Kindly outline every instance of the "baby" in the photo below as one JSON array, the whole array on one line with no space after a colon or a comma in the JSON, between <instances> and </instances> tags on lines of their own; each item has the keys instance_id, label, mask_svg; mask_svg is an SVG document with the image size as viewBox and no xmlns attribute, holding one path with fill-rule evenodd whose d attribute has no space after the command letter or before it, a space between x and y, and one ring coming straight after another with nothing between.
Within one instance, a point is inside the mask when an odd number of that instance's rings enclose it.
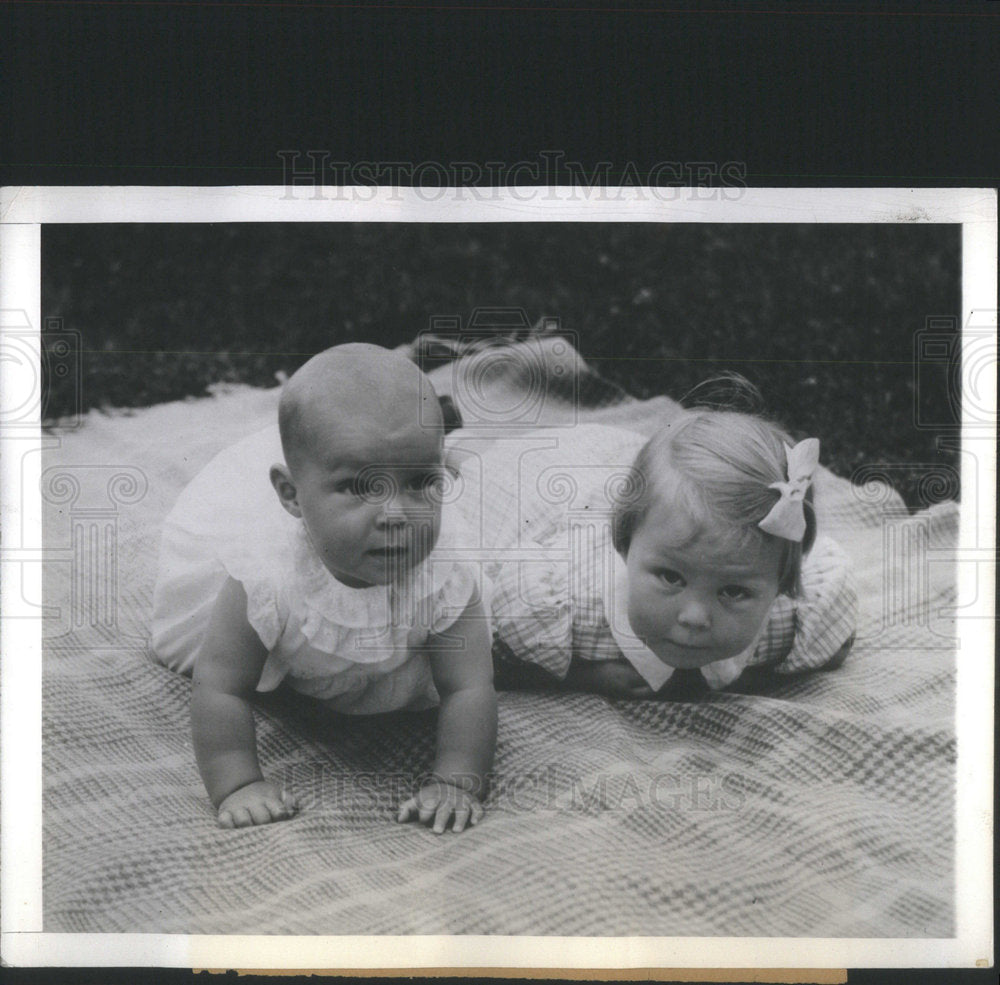
<instances>
[{"instance_id":1,"label":"baby","mask_svg":"<svg viewBox=\"0 0 1000 985\"><path fill-rule=\"evenodd\" d=\"M167 667L192 674L192 731L197 765L222 827L248 827L290 817L298 807L295 796L264 777L257 758L252 693L273 690L281 681L343 713L364 714L440 705L432 778L399 807L398 820L418 819L440 834L449 824L456 833L482 818L481 795L494 752L497 716L488 630L474 566L441 558L441 549L461 540L443 500L443 424L439 403L427 378L406 358L370 344L336 346L312 358L290 378L280 398L278 431L264 431L219 454L187 487L165 524L154 606L154 652Z\"/></svg>"},{"instance_id":2,"label":"baby","mask_svg":"<svg viewBox=\"0 0 1000 985\"><path fill-rule=\"evenodd\" d=\"M552 436L558 448L545 454L571 464L576 498L571 511L536 502L547 476L522 483L518 506L520 530L531 530L530 553L500 566L491 598L501 677L531 681L534 667L565 687L639 699L675 691L679 685L718 689L734 683L750 667L767 667L782 674L834 666L846 656L854 637L857 603L846 557L832 541L817 536L810 484L818 464L819 442L812 438L796 444L778 427L757 414L705 408L685 410L649 440L618 429L586 425ZM631 466L617 471L618 496L608 496L615 479L613 464L633 458Z\"/></svg>"}]
</instances>

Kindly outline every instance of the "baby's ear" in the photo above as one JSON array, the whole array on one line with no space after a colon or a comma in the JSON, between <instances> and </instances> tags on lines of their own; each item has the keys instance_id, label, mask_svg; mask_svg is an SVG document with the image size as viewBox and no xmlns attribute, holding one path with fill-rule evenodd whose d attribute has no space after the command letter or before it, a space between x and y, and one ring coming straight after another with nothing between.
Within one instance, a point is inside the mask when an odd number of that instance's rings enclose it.
<instances>
[{"instance_id":1,"label":"baby's ear","mask_svg":"<svg viewBox=\"0 0 1000 985\"><path fill-rule=\"evenodd\" d=\"M284 509L293 517L301 518L302 514L297 499L297 488L286 465L282 463L277 463L271 466L269 476L272 484Z\"/></svg>"}]
</instances>

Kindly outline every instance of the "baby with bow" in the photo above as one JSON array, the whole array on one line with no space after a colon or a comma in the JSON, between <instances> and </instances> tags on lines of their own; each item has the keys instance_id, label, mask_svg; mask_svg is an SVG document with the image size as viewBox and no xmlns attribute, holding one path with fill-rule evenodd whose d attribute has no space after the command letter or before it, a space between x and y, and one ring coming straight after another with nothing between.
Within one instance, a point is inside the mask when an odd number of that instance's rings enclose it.
<instances>
[{"instance_id":1,"label":"baby with bow","mask_svg":"<svg viewBox=\"0 0 1000 985\"><path fill-rule=\"evenodd\" d=\"M714 407L686 408L650 439L614 428L588 425L554 434L542 471L529 476L524 454L515 465L521 474L516 522L509 525L516 552L493 573L492 609L499 685L547 683L622 698L640 698L727 687L756 667L787 674L840 665L854 639L858 604L846 556L835 542L817 535L811 484L818 465L819 441L811 437L794 445L783 430L759 414ZM538 500L561 464L574 487L574 508Z\"/></svg>"}]
</instances>

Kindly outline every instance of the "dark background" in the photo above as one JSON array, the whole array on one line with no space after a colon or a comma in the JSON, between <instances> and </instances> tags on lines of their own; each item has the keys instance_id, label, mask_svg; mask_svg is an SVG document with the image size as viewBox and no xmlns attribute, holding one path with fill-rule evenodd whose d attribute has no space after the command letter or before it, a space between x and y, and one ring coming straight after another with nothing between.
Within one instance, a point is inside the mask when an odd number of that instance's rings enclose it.
<instances>
[{"instance_id":1,"label":"dark background","mask_svg":"<svg viewBox=\"0 0 1000 985\"><path fill-rule=\"evenodd\" d=\"M750 183L769 185L995 185L998 172L1000 8L991 2L815 2L811 0L482 0L372 0L295 0L38 2L4 2L0 25L4 72L0 116L4 123L3 184L268 184L282 181L280 150L328 150L333 161L532 161L541 150L563 151L569 161L607 161L620 171L631 161L643 174L656 162L744 162Z\"/></svg>"},{"instance_id":2,"label":"dark background","mask_svg":"<svg viewBox=\"0 0 1000 985\"><path fill-rule=\"evenodd\" d=\"M394 347L431 328L434 316L458 316L465 325L476 307L522 308L528 323L554 316L593 367L637 397L665 394L678 398L697 383L722 370L738 371L761 388L767 410L792 430L821 437L824 463L848 478L860 464L890 464L889 476L914 507L957 492L956 484L925 481L929 471L956 466L956 452L937 448L938 436L955 431L946 363L916 372L914 349L930 318L945 319L945 334L954 334L960 315L960 229L956 226L893 225L497 224L369 224L83 225L45 226L42 234L43 316L54 331L78 333L83 382L49 373L48 418L93 408L137 407L203 393L210 383L229 380L274 387L278 370L290 374L314 352L341 341L364 340Z\"/></svg>"},{"instance_id":3,"label":"dark background","mask_svg":"<svg viewBox=\"0 0 1000 985\"><path fill-rule=\"evenodd\" d=\"M16 0L1 6L0 177L4 184L218 185L283 183L283 154L316 152L343 162L514 164L552 151L589 169L604 163L609 184L669 162L720 170L735 163L748 186L995 186L1000 178L999 5L985 2L886 3L702 0L643 2L396 0L361 4L331 0L182 2ZM63 267L47 266L44 313L85 334L83 398L99 406L149 402L201 391L210 378L270 383L288 358L249 354L321 349L367 317L393 340L411 337L436 313L465 314L471 304L520 304L529 316L554 315L579 336L585 356L636 393L678 393L722 364L759 382L771 409L794 427L821 435L828 463L847 476L860 461L913 465L890 474L913 506L955 491L953 481L920 483L929 465L955 463L936 443L951 428L947 367L927 366L914 395L913 342L928 317L957 314L957 241L941 230L885 230L871 242L809 243L807 233L754 231L746 242L702 230L661 250L625 244L611 254L621 267L597 266L590 231L576 244L486 245L487 233L350 254L309 238L272 245L246 259L222 229L189 246L48 245ZM540 279L525 258L555 255L557 276ZM184 357L163 352L169 345L213 354ZM350 269L347 295L327 288ZM913 428L917 398L923 419L940 427ZM638 351L643 363L608 358Z\"/></svg>"}]
</instances>

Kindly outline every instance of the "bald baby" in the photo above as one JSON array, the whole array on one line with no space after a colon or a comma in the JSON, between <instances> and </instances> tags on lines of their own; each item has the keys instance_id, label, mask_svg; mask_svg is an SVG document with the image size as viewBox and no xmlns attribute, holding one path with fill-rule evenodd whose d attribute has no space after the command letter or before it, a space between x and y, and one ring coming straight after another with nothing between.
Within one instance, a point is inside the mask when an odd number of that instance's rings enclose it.
<instances>
[{"instance_id":1,"label":"bald baby","mask_svg":"<svg viewBox=\"0 0 1000 985\"><path fill-rule=\"evenodd\" d=\"M196 577L175 582L184 607L171 619L189 621L196 610L207 617L193 658L192 735L199 769L223 827L246 827L292 816L296 800L261 774L251 702L254 689L273 689L279 680L350 715L441 705L433 776L399 807L398 819L432 823L439 834L450 821L457 832L483 815L479 797L492 761L497 726L489 632L474 563L433 555L440 535L447 482L442 414L434 390L422 372L405 358L374 345L337 346L312 358L288 381L279 403L279 422L284 460L271 464L269 477L282 509L298 522L290 525L271 504L262 516L240 509L228 543L204 535L183 561ZM247 462L247 482L261 462ZM456 521L449 544L462 536ZM190 532L179 525L187 551ZM223 500L241 491L223 488Z\"/></svg>"},{"instance_id":2,"label":"bald baby","mask_svg":"<svg viewBox=\"0 0 1000 985\"><path fill-rule=\"evenodd\" d=\"M285 387L279 405L279 426L285 461L294 476L307 461L326 454L336 454L338 445L360 429L376 429L389 440L418 426L427 438L442 439L444 422L438 398L428 378L412 361L393 351L367 343L350 343L330 348L314 356L292 375Z\"/></svg>"}]
</instances>

